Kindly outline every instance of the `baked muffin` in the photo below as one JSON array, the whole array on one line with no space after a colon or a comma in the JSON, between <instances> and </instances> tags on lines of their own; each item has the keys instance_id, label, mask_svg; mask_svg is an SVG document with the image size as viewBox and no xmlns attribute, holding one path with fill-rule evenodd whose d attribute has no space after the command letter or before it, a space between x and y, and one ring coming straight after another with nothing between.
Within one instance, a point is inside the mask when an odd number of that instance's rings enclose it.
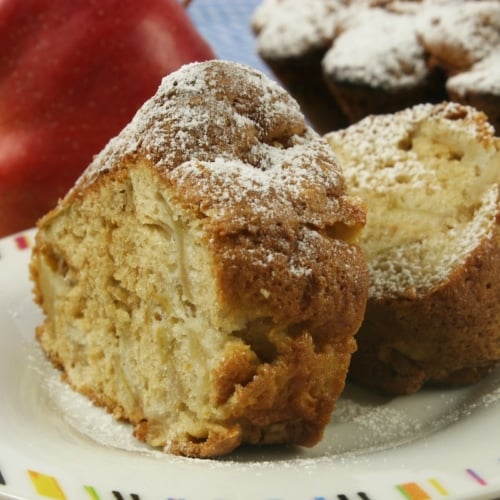
<instances>
[{"instance_id":1,"label":"baked muffin","mask_svg":"<svg viewBox=\"0 0 500 500\"><path fill-rule=\"evenodd\" d=\"M499 221L500 139L495 138L483 112L455 103L444 103L439 105L421 105L393 114L368 117L344 130L330 133L326 137L341 162L351 194L361 196L367 204L367 224L360 241L368 263L370 278L369 297L365 319L357 336L358 350L351 361L350 377L360 384L394 394L415 392L425 384L458 385L475 382L489 372L500 360L500 240Z\"/></svg>"},{"instance_id":2,"label":"baked muffin","mask_svg":"<svg viewBox=\"0 0 500 500\"><path fill-rule=\"evenodd\" d=\"M282 1L268 0L260 4L252 17L251 26L257 37L257 51L266 63L295 99L297 99L310 122L320 133L347 126L349 122L329 89L326 85L321 65L326 52L331 45L346 3L344 0L286 0Z\"/></svg>"},{"instance_id":3,"label":"baked muffin","mask_svg":"<svg viewBox=\"0 0 500 500\"><path fill-rule=\"evenodd\" d=\"M418 38L414 27L415 19L415 9L393 11L386 7L365 8L360 6L352 8L341 23L334 42L325 55L322 61L322 70L327 87L334 96L349 122L353 123L370 114L390 113L410 106L416 103L441 101L445 96L442 73L438 67L430 68L426 62L426 53ZM410 2L410 6L414 7L414 2Z\"/></svg>"},{"instance_id":4,"label":"baked muffin","mask_svg":"<svg viewBox=\"0 0 500 500\"><path fill-rule=\"evenodd\" d=\"M429 6L418 19L417 33L429 56L429 64L443 68L447 75L446 88L448 96L455 101L475 107L485 112L498 134L500 130L500 2L493 0L469 1L456 8L456 1L443 0Z\"/></svg>"},{"instance_id":5,"label":"baked muffin","mask_svg":"<svg viewBox=\"0 0 500 500\"><path fill-rule=\"evenodd\" d=\"M500 50L500 3L496 0L431 0L426 0L416 19L416 31L423 46L429 54L430 64L442 67L449 76L468 70L475 64L487 58Z\"/></svg>"},{"instance_id":6,"label":"baked muffin","mask_svg":"<svg viewBox=\"0 0 500 500\"><path fill-rule=\"evenodd\" d=\"M500 2L491 0L318 0L307 2L296 0L263 0L254 13L251 23L256 36L258 53L299 101L314 127L322 133L345 127L342 122L353 123L370 114L391 113L419 103L438 103L445 99L455 99L457 94L447 91L447 80L500 50L499 33ZM494 88L488 88L487 98L499 99L500 95ZM488 114L492 107L482 108L483 99L477 99L477 105ZM490 121L498 129L500 124L491 114ZM317 95L313 105L306 96Z\"/></svg>"},{"instance_id":7,"label":"baked muffin","mask_svg":"<svg viewBox=\"0 0 500 500\"><path fill-rule=\"evenodd\" d=\"M491 123L494 124L498 135L500 131L500 52L497 52L480 61L469 69L449 78L446 85L449 96L455 101L483 110L487 115Z\"/></svg>"},{"instance_id":8,"label":"baked muffin","mask_svg":"<svg viewBox=\"0 0 500 500\"><path fill-rule=\"evenodd\" d=\"M164 79L156 95L141 108L131 123L98 155L65 198L39 222L31 266L36 298L46 316L37 332L39 344L73 387L120 418L132 422L137 438L173 454L208 458L227 453L242 443L293 443L310 446L318 442L341 392L366 304L368 280L364 257L355 240L366 219L363 205L346 194L343 176L326 141L307 127L296 102L280 87L255 70L233 63L214 61L186 66Z\"/></svg>"}]
</instances>

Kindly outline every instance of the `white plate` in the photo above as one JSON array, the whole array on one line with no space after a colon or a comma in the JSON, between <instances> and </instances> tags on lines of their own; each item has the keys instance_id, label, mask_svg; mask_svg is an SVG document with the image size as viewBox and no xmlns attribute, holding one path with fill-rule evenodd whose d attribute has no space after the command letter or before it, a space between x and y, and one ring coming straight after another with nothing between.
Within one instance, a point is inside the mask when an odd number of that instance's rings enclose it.
<instances>
[{"instance_id":1,"label":"white plate","mask_svg":"<svg viewBox=\"0 0 500 500\"><path fill-rule=\"evenodd\" d=\"M0 239L0 497L30 499L96 499L273 500L405 500L481 498L492 499L500 496L500 370L476 385L456 390L424 390L410 397L385 398L348 386L321 444L313 448L273 447L244 448L225 458L208 460L173 457L151 449L135 440L128 425L118 423L102 410L91 405L86 398L72 392L44 357L34 339L34 330L42 315L32 301L28 267L34 231Z\"/></svg>"}]
</instances>

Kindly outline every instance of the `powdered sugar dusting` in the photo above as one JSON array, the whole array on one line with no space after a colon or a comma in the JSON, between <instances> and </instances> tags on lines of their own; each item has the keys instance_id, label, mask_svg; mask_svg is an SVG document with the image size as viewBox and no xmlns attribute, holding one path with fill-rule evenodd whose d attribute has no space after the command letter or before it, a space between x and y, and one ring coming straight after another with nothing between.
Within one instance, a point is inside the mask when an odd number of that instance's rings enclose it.
<instances>
[{"instance_id":1,"label":"powdered sugar dusting","mask_svg":"<svg viewBox=\"0 0 500 500\"><path fill-rule=\"evenodd\" d=\"M329 133L326 137L342 143L354 156L350 163L361 162L369 164L368 168L356 171L356 184L373 189L385 190L391 178L387 179L386 175L397 177L401 170L410 171L417 183L416 188L423 187L418 185L419 179L419 172L423 167L413 153L405 148L408 139L422 121L432 118L462 116L460 120L447 120L447 127L452 131L461 132L474 138L479 141L484 140L486 136L494 134L491 125L466 118L468 112L470 118L475 112L472 108L468 108L456 103L448 103L444 105L420 104L395 114L380 115L376 117L367 117L358 124L353 125L348 129ZM372 173L377 171L376 165L390 165L396 167L390 171L384 170L384 182L374 183L370 180Z\"/></svg>"},{"instance_id":2,"label":"powdered sugar dusting","mask_svg":"<svg viewBox=\"0 0 500 500\"><path fill-rule=\"evenodd\" d=\"M478 385L452 391L424 390L413 396L394 398L384 397L357 387L348 385L337 405L331 424L327 427L324 439L319 445L310 449L283 447L249 447L237 450L230 455L216 460L202 460L205 467L239 468L284 467L296 464L311 467L325 463L341 463L346 460L353 461L361 460L371 453L398 447L413 441L424 439L445 428L500 403L500 390L498 384L500 372L496 371ZM37 388L37 411L52 415L51 423L72 441L78 439L82 446L89 446L119 449L135 457L143 455L170 462L188 463L200 460L172 456L138 441L132 434L132 428L129 424L118 422L101 408L95 406L85 397L73 391L60 377L59 371L54 369L37 344L32 344L27 360L32 385Z\"/></svg>"},{"instance_id":3,"label":"powdered sugar dusting","mask_svg":"<svg viewBox=\"0 0 500 500\"><path fill-rule=\"evenodd\" d=\"M343 32L337 37L334 44L327 52L323 60L323 67L327 75L332 75L335 80L367 85L384 89L401 88L418 84L426 79L429 73L425 60L424 50L419 41L413 28L414 20L414 15L398 14L379 9L355 10L345 23Z\"/></svg>"},{"instance_id":4,"label":"powdered sugar dusting","mask_svg":"<svg viewBox=\"0 0 500 500\"><path fill-rule=\"evenodd\" d=\"M492 94L500 97L500 50L472 66L470 70L458 74L452 77L447 80L447 88L450 93L455 93L463 99L469 92L485 94L485 95Z\"/></svg>"},{"instance_id":5,"label":"powdered sugar dusting","mask_svg":"<svg viewBox=\"0 0 500 500\"><path fill-rule=\"evenodd\" d=\"M274 251L280 260L272 267L277 287L300 289L289 284L301 282L304 287L321 251L330 265L334 263L340 273L347 257L359 262L362 256L349 253L350 244L330 235L337 234L329 228L342 227L354 233L364 225L364 209L359 201L351 198L346 194L343 174L328 143L307 125L297 103L279 86L260 72L243 65L220 60L187 65L164 79L157 93L141 108L132 121L96 158L77 183L74 192L79 192L110 173L138 169L141 176L145 170L157 172L157 187L164 199L178 208L218 254L218 262L227 259L237 269L236 259L250 261L253 269L266 275L270 269L269 263ZM300 245L318 236L321 232L320 242L314 241L302 251ZM315 273L325 274L324 264L316 267ZM278 299L281 293L273 293L267 305ZM354 281L352 275L344 274L346 282ZM226 270L232 267L225 263L221 266ZM71 203L71 196L63 202Z\"/></svg>"},{"instance_id":6,"label":"powdered sugar dusting","mask_svg":"<svg viewBox=\"0 0 500 500\"><path fill-rule=\"evenodd\" d=\"M256 71L233 63L218 62L218 70L210 71L215 65L208 63L188 65L164 79L156 95L146 103L120 135L113 139L87 170L80 183L89 183L101 172L111 169L128 155L142 153L166 173L187 162L191 162L190 166L184 165L182 169L193 168L196 162L205 162L205 168L210 164L219 177L225 172L233 180L236 169L241 178L250 176L253 189L259 183L273 183L276 190L279 186L279 176L272 174L274 167L288 172L285 176L287 184L306 167L310 167L308 172L301 175L310 179L317 175L332 188L342 184L342 179L321 138L306 126L297 103L276 84ZM318 169L314 166L322 156L326 160ZM287 145L277 142L283 137L287 140ZM266 172L272 172L270 178L265 180ZM235 167L228 166L234 159ZM325 168L329 161L331 168ZM276 134L275 138L268 134Z\"/></svg>"},{"instance_id":7,"label":"powdered sugar dusting","mask_svg":"<svg viewBox=\"0 0 500 500\"><path fill-rule=\"evenodd\" d=\"M257 36L257 50L265 60L284 63L288 58L302 59L315 51L324 55L322 65L325 76L335 82L350 83L384 89L405 89L412 86L426 85L432 79L436 64L444 70L448 77L453 77L457 71L466 71L479 62L500 52L500 3L496 0L342 0L334 1L264 0L255 12L252 23ZM498 95L497 87L493 85L487 88ZM482 72L481 81L484 86L485 76Z\"/></svg>"},{"instance_id":8,"label":"powdered sugar dusting","mask_svg":"<svg viewBox=\"0 0 500 500\"><path fill-rule=\"evenodd\" d=\"M361 245L365 248L370 274L370 296L374 298L423 292L444 281L452 270L463 263L474 250L492 236L498 211L498 186L496 182L498 159L493 141L493 129L476 110L454 103L443 105L418 105L395 114L369 117L343 131L334 132L326 136L342 161L347 182L353 193L366 198L368 209L368 223L361 237ZM453 163L453 154L462 159L458 163ZM448 165L441 173L439 165ZM453 187L448 184L453 177Z\"/></svg>"},{"instance_id":9,"label":"powdered sugar dusting","mask_svg":"<svg viewBox=\"0 0 500 500\"><path fill-rule=\"evenodd\" d=\"M368 117L345 130L336 131L326 135L328 140L342 145L345 150L350 152L349 164L364 163L368 168L352 170L353 178L349 180L362 188L382 192L391 187L401 174L411 177L415 189L423 188L427 181L423 178L425 167L413 151L408 150L408 141L423 121L446 119L446 126L450 135L462 134L482 143L489 143L494 133L493 127L472 108L451 102L442 105L422 104L404 110L396 114L379 115L375 117ZM373 175L381 174L380 180L374 182ZM349 175L348 165L344 165L344 174ZM390 166L390 169L381 170L378 166Z\"/></svg>"},{"instance_id":10,"label":"powdered sugar dusting","mask_svg":"<svg viewBox=\"0 0 500 500\"><path fill-rule=\"evenodd\" d=\"M285 3L281 0L265 0L258 8L254 14L252 21L253 29L259 33L258 44L258 51L266 57L293 57L305 52L321 48L332 41L338 22L337 15L341 8L345 6L345 1L339 0L289 0Z\"/></svg>"},{"instance_id":11,"label":"powdered sugar dusting","mask_svg":"<svg viewBox=\"0 0 500 500\"><path fill-rule=\"evenodd\" d=\"M455 69L466 69L483 59L500 50L500 5L498 1L462 1L458 7L456 0L434 1L427 0L421 13L416 19L416 29L426 47L441 60Z\"/></svg>"},{"instance_id":12,"label":"powdered sugar dusting","mask_svg":"<svg viewBox=\"0 0 500 500\"><path fill-rule=\"evenodd\" d=\"M345 195L343 175L327 142L306 125L298 105L282 88L259 72L242 65L220 61L187 65L164 79L156 95L141 108L132 121L95 159L76 185L76 190L94 182L101 175L120 167L121 162L132 156L149 161L161 174L168 185L176 185L174 197L194 213L220 220L227 219L233 228L237 226L239 214L243 217L242 224L250 224L250 219L258 217L260 224L273 217L282 221L289 220L322 228L340 221L349 226L359 225L359 217L348 210L341 210L339 199Z\"/></svg>"}]
</instances>

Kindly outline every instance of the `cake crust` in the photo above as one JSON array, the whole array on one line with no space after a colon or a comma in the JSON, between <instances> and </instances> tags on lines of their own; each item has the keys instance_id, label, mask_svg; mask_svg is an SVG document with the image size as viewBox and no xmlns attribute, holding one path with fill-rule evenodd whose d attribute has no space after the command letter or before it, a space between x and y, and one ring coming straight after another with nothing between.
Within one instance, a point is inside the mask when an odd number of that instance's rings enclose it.
<instances>
[{"instance_id":1,"label":"cake crust","mask_svg":"<svg viewBox=\"0 0 500 500\"><path fill-rule=\"evenodd\" d=\"M486 235L480 244L463 264L441 285L427 294L419 294L412 297L369 300L366 313L366 320L357 337L360 348L353 358L351 366L351 377L366 386L392 394L407 394L416 392L425 385L449 387L461 386L477 382L497 366L500 358L500 340L497 332L500 327L498 308L500 301L500 289L493 278L500 274L500 241L498 227Z\"/></svg>"}]
</instances>

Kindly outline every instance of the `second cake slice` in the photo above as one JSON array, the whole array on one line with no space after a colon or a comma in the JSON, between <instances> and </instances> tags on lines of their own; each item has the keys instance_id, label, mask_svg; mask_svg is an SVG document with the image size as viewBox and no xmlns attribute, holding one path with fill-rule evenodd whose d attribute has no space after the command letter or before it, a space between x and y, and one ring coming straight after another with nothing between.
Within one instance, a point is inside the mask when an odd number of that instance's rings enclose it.
<instances>
[{"instance_id":1,"label":"second cake slice","mask_svg":"<svg viewBox=\"0 0 500 500\"><path fill-rule=\"evenodd\" d=\"M500 140L495 137L485 115L469 107L451 103L437 105L421 105L393 114L369 117L344 130L328 134L327 138L342 163L351 193L362 197L368 205L367 223L360 242L366 254L371 280L366 316L357 338L360 349L353 358L350 373L352 378L366 385L392 393L412 393L427 383L454 385L477 381L500 361L500 201L499 193L500 171Z\"/></svg>"}]
</instances>

